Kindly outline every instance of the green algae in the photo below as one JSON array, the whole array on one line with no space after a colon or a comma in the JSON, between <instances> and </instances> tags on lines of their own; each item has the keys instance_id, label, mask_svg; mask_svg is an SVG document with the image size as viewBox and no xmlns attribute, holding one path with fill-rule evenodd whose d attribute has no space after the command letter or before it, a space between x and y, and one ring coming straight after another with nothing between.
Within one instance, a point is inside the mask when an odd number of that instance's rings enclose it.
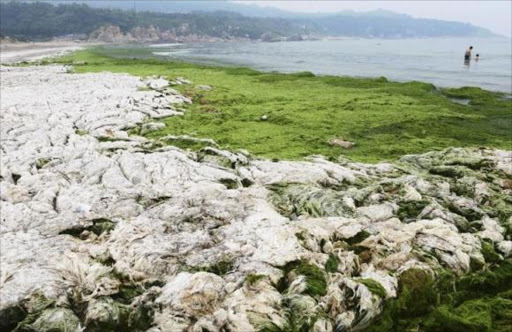
<instances>
[{"instance_id":1,"label":"green algae","mask_svg":"<svg viewBox=\"0 0 512 332\"><path fill-rule=\"evenodd\" d=\"M346 243L350 245L354 245L359 243L363 241L371 235L370 233L364 230L362 230L353 236L349 238L343 239Z\"/></svg>"},{"instance_id":2,"label":"green algae","mask_svg":"<svg viewBox=\"0 0 512 332\"><path fill-rule=\"evenodd\" d=\"M80 136L84 136L88 134L88 131L86 130L81 129L77 129L76 128L75 133Z\"/></svg>"},{"instance_id":3,"label":"green algae","mask_svg":"<svg viewBox=\"0 0 512 332\"><path fill-rule=\"evenodd\" d=\"M512 327L512 261L506 260L491 270L486 269L469 273L458 278L451 272L447 270L437 271L437 278L427 277L428 271L424 276L416 269L404 276L407 271L402 274L399 281L398 298L387 301L382 312L371 324L367 331L407 331L411 330L420 331L510 331ZM411 287L416 290L411 293Z\"/></svg>"},{"instance_id":4,"label":"green algae","mask_svg":"<svg viewBox=\"0 0 512 332\"><path fill-rule=\"evenodd\" d=\"M484 258L487 263L498 263L502 261L502 257L496 251L493 244L487 241L481 241L482 251L481 251Z\"/></svg>"},{"instance_id":5,"label":"green algae","mask_svg":"<svg viewBox=\"0 0 512 332\"><path fill-rule=\"evenodd\" d=\"M429 171L431 174L438 175L445 177L454 178L461 178L467 175L468 174L466 168L462 166L448 166L442 165L444 166L436 166L432 167Z\"/></svg>"},{"instance_id":6,"label":"green algae","mask_svg":"<svg viewBox=\"0 0 512 332\"><path fill-rule=\"evenodd\" d=\"M447 202L446 205L449 211L461 216L462 216L468 220L469 222L481 220L484 215L483 214L483 213L472 208L467 208L459 206L451 202Z\"/></svg>"},{"instance_id":7,"label":"green algae","mask_svg":"<svg viewBox=\"0 0 512 332\"><path fill-rule=\"evenodd\" d=\"M151 198L152 197L137 196L135 200L138 204L142 205L146 209L154 207L159 205L163 203L171 198L170 196L162 196Z\"/></svg>"},{"instance_id":8,"label":"green algae","mask_svg":"<svg viewBox=\"0 0 512 332\"><path fill-rule=\"evenodd\" d=\"M277 286L277 289L283 292L287 289L289 285L287 279L288 274L292 272L297 276L301 275L305 277L307 288L304 293L313 297L320 296L325 296L327 289L327 282L325 272L315 265L309 263L305 261L294 261L285 265L283 268L284 275Z\"/></svg>"},{"instance_id":9,"label":"green algae","mask_svg":"<svg viewBox=\"0 0 512 332\"><path fill-rule=\"evenodd\" d=\"M170 138L165 139L165 143L182 149L196 151L200 150L206 147L209 147L213 145L212 143L206 141L202 141L185 138L179 137L174 137L176 138L168 139ZM150 135L152 134L147 134Z\"/></svg>"},{"instance_id":10,"label":"green algae","mask_svg":"<svg viewBox=\"0 0 512 332\"><path fill-rule=\"evenodd\" d=\"M98 138L96 139L100 142L116 142L121 140L123 140L118 138L105 136L96 137Z\"/></svg>"},{"instance_id":11,"label":"green algae","mask_svg":"<svg viewBox=\"0 0 512 332\"><path fill-rule=\"evenodd\" d=\"M227 178L222 178L224 179L220 179L219 182L226 186L227 189L237 189L240 187L240 183L235 179Z\"/></svg>"},{"instance_id":12,"label":"green algae","mask_svg":"<svg viewBox=\"0 0 512 332\"><path fill-rule=\"evenodd\" d=\"M387 298L387 293L383 286L378 282L372 279L366 278L368 279L358 279L357 282L362 284L368 288L368 289L371 293L376 295L383 299Z\"/></svg>"},{"instance_id":13,"label":"green algae","mask_svg":"<svg viewBox=\"0 0 512 332\"><path fill-rule=\"evenodd\" d=\"M339 260L336 255L330 254L329 253L329 257L326 263L325 264L325 268L326 272L334 273L338 271L337 270L339 265Z\"/></svg>"},{"instance_id":14,"label":"green algae","mask_svg":"<svg viewBox=\"0 0 512 332\"><path fill-rule=\"evenodd\" d=\"M47 158L41 158L35 161L37 162L35 164L37 169L41 169L42 168L47 164L51 162L51 160Z\"/></svg>"},{"instance_id":15,"label":"green algae","mask_svg":"<svg viewBox=\"0 0 512 332\"><path fill-rule=\"evenodd\" d=\"M211 149L207 148L206 148L199 150L197 153L197 160L198 162L202 162L206 160L211 160L211 159L215 160L215 163L223 167L232 169L236 169L237 164L228 158L219 154L215 151Z\"/></svg>"},{"instance_id":16,"label":"green algae","mask_svg":"<svg viewBox=\"0 0 512 332\"><path fill-rule=\"evenodd\" d=\"M110 233L114 229L116 224L110 220L105 218L99 218L91 220L92 225L86 227L80 226L69 228L58 233L61 234L66 234L70 235L74 237L79 237L84 231L88 231L93 233L98 236L104 233Z\"/></svg>"},{"instance_id":17,"label":"green algae","mask_svg":"<svg viewBox=\"0 0 512 332\"><path fill-rule=\"evenodd\" d=\"M228 273L233 270L234 265L234 261L227 258L226 259L222 259L210 265L198 266L194 266L187 269L191 272L207 272L219 275L220 276L226 275Z\"/></svg>"},{"instance_id":18,"label":"green algae","mask_svg":"<svg viewBox=\"0 0 512 332\"><path fill-rule=\"evenodd\" d=\"M248 274L245 279L246 282L250 285L252 285L258 282L258 281L263 279L266 278L266 275L260 274Z\"/></svg>"},{"instance_id":19,"label":"green algae","mask_svg":"<svg viewBox=\"0 0 512 332\"><path fill-rule=\"evenodd\" d=\"M490 307L481 301L469 301L454 309L449 306L439 306L425 323L425 327L429 330L442 331L461 331L491 331L492 322L492 318L490 314Z\"/></svg>"},{"instance_id":20,"label":"green algae","mask_svg":"<svg viewBox=\"0 0 512 332\"><path fill-rule=\"evenodd\" d=\"M497 218L502 226L506 228L506 235L512 235L512 219L512 199L511 195L507 195L504 191L501 192L497 190L498 194L495 194L491 196L487 204L482 207L485 212L489 214L489 216L493 218Z\"/></svg>"},{"instance_id":21,"label":"green algae","mask_svg":"<svg viewBox=\"0 0 512 332\"><path fill-rule=\"evenodd\" d=\"M306 295L293 294L291 295L285 296L282 302L282 309L284 313L285 322L283 326L278 326L274 323L269 323L265 324L258 329L258 331L273 332L305 332L314 331L314 324L320 319L326 315L318 308L316 300Z\"/></svg>"},{"instance_id":22,"label":"green algae","mask_svg":"<svg viewBox=\"0 0 512 332\"><path fill-rule=\"evenodd\" d=\"M459 196L470 198L474 198L475 194L474 191L474 185L468 184L461 181L456 181L455 183L451 183L450 186L450 191L454 193Z\"/></svg>"},{"instance_id":23,"label":"green algae","mask_svg":"<svg viewBox=\"0 0 512 332\"><path fill-rule=\"evenodd\" d=\"M307 288L306 293L312 296L322 296L326 294L327 282L323 271L315 265L301 262L294 270L296 274L305 276L306 280Z\"/></svg>"},{"instance_id":24,"label":"green algae","mask_svg":"<svg viewBox=\"0 0 512 332\"><path fill-rule=\"evenodd\" d=\"M405 222L411 220L416 219L426 206L427 206L431 203L427 200L423 200L419 201L398 201L399 208L397 212L397 215L399 219Z\"/></svg>"},{"instance_id":25,"label":"green algae","mask_svg":"<svg viewBox=\"0 0 512 332\"><path fill-rule=\"evenodd\" d=\"M454 158L446 163L446 165L452 165L463 166L468 168L472 170L475 170L488 169L494 166L494 162L491 160L483 158Z\"/></svg>"},{"instance_id":26,"label":"green algae","mask_svg":"<svg viewBox=\"0 0 512 332\"><path fill-rule=\"evenodd\" d=\"M399 314L402 316L414 317L424 315L429 311L430 307L435 304L436 300L434 289L434 282L433 278L429 272L421 269L410 269L405 271L400 275L398 285L398 293L400 294L397 299L397 304L399 308Z\"/></svg>"},{"instance_id":27,"label":"green algae","mask_svg":"<svg viewBox=\"0 0 512 332\"><path fill-rule=\"evenodd\" d=\"M131 59L133 50L118 48L99 47L78 52L51 62L74 65L77 73L106 71L126 73L142 76L161 75L168 78L183 76L197 84L215 86L212 91L195 91L194 86L175 86L182 93L188 90L196 103L188 106L184 116L165 119L166 128L146 135L152 138L159 138L170 134L212 138L223 148L235 150L243 148L257 156L281 159L299 159L308 155L319 154L336 159L342 155L358 161L371 162L396 159L402 155L440 149L451 146L484 146L509 149L512 136L512 100L501 100L501 95L475 88L447 89L437 90L433 85L419 82L398 83L380 79L322 76L306 74L284 74L259 72L248 68L215 67L152 59L149 53L142 56L146 59ZM327 144L331 137L339 137L357 144L351 149L345 149ZM455 97L471 99L470 106L458 105L446 97ZM268 121L261 121L262 115L267 115Z\"/></svg>"}]
</instances>

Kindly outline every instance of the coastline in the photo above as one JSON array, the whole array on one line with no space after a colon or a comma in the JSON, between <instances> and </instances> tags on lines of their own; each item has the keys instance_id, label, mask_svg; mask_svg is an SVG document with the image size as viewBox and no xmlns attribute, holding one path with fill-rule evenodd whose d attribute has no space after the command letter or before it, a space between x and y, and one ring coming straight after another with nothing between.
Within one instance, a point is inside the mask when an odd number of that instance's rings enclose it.
<instances>
[{"instance_id":1,"label":"coastline","mask_svg":"<svg viewBox=\"0 0 512 332\"><path fill-rule=\"evenodd\" d=\"M456 50L465 47L466 40L453 38L427 41L420 39L396 40L359 39L294 42L264 44L256 42L178 44L170 47L126 46L136 53L135 57L148 53L145 57L149 57L151 52L156 52L159 59L177 60L209 65L246 66L256 70L271 72L275 71L287 73L302 71L310 71L317 75L360 77L376 77L385 76L390 80L403 82L412 81L428 82L440 87L478 86L484 89L511 93L510 75L512 74L507 49L510 49L510 43L501 39L481 39L472 41L486 54L485 61L473 61L465 66ZM436 49L431 55L425 51L431 47ZM406 45L406 50L400 50L399 44ZM114 46L120 50L124 46ZM245 58L244 54L252 54Z\"/></svg>"}]
</instances>

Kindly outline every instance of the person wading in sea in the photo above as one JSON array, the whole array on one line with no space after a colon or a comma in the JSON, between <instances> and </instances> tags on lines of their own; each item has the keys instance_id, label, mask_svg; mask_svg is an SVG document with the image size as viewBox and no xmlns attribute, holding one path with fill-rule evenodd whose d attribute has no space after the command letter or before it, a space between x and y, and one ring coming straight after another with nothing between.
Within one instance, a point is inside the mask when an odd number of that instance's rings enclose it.
<instances>
[{"instance_id":1,"label":"person wading in sea","mask_svg":"<svg viewBox=\"0 0 512 332\"><path fill-rule=\"evenodd\" d=\"M464 58L464 63L467 67L468 66L470 65L471 53L471 52L473 48L473 46L469 46L466 50Z\"/></svg>"},{"instance_id":2,"label":"person wading in sea","mask_svg":"<svg viewBox=\"0 0 512 332\"><path fill-rule=\"evenodd\" d=\"M471 57L471 52L473 48L473 46L469 46L469 48L467 48L465 54L464 58L465 60L469 60Z\"/></svg>"}]
</instances>

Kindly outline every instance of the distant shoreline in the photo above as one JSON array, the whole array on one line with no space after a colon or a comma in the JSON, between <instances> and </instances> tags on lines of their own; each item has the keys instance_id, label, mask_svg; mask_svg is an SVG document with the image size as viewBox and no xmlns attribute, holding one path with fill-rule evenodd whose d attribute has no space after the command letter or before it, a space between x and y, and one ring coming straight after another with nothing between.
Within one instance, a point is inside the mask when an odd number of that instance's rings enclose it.
<instances>
[{"instance_id":1,"label":"distant shoreline","mask_svg":"<svg viewBox=\"0 0 512 332\"><path fill-rule=\"evenodd\" d=\"M84 48L86 46L100 45L98 44L64 41L36 42L10 42L2 41L0 44L0 63L5 64L10 64L25 61L36 61L48 57L56 56L79 50Z\"/></svg>"}]
</instances>

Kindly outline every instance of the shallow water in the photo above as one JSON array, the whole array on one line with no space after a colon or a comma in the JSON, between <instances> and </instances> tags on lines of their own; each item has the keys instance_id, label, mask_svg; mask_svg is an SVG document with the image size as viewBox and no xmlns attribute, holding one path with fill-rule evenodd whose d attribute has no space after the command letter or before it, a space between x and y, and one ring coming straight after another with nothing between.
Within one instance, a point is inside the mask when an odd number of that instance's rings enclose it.
<instances>
[{"instance_id":1,"label":"shallow water","mask_svg":"<svg viewBox=\"0 0 512 332\"><path fill-rule=\"evenodd\" d=\"M477 86L487 89L508 92L512 91L512 52L510 39L500 38L472 39L452 38L450 39L401 39L397 40L363 39L330 40L274 43L248 42L230 42L187 44L157 45L147 46L147 50L158 56L210 64L225 64L247 66L261 70L287 72L310 71L316 74L373 77L384 76L391 80L402 81L416 80L430 82L443 87ZM464 51L469 44L474 46L473 55L480 54L481 59L477 61L473 60L466 66L463 59Z\"/></svg>"}]
</instances>

